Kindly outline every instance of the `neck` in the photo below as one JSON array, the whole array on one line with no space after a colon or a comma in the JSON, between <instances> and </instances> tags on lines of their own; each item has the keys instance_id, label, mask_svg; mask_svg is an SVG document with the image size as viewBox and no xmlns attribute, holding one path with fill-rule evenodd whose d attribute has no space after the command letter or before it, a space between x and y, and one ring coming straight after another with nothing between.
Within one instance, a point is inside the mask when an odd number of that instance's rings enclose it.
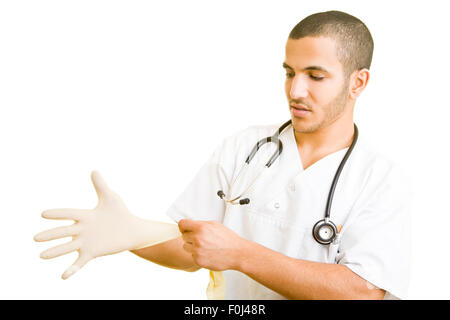
<instances>
[{"instance_id":1,"label":"neck","mask_svg":"<svg viewBox=\"0 0 450 320\"><path fill-rule=\"evenodd\" d=\"M317 154L326 155L348 147L350 146L353 140L354 132L353 114L345 115L327 124L313 132L307 133L299 132L294 130L295 137L298 149L307 154Z\"/></svg>"}]
</instances>

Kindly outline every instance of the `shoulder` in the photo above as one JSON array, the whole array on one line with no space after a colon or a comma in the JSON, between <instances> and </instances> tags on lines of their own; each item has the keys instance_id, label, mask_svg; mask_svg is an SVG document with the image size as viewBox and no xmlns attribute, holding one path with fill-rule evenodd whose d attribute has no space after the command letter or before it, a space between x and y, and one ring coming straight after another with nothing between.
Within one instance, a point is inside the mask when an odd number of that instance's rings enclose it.
<instances>
[{"instance_id":1,"label":"shoulder","mask_svg":"<svg viewBox=\"0 0 450 320\"><path fill-rule=\"evenodd\" d=\"M253 125L231 133L223 138L223 140L215 150L211 161L219 163L226 168L234 168L236 164L243 163L251 150L260 139L273 135L282 123L274 123L276 124L258 125Z\"/></svg>"},{"instance_id":2,"label":"shoulder","mask_svg":"<svg viewBox=\"0 0 450 320\"><path fill-rule=\"evenodd\" d=\"M379 176L383 175L393 177L410 180L409 173L405 171L404 167L395 159L390 157L386 152L374 146L371 140L367 137L363 135L361 138L360 150L360 156L364 162L365 162L369 169Z\"/></svg>"},{"instance_id":3,"label":"shoulder","mask_svg":"<svg viewBox=\"0 0 450 320\"><path fill-rule=\"evenodd\" d=\"M381 197L394 197L405 200L412 198L412 181L410 175L401 164L381 150L375 147L367 137L361 136L358 147L355 146L355 156L351 165L353 166L355 175L358 175L363 187L363 195L373 197L377 195Z\"/></svg>"}]
</instances>

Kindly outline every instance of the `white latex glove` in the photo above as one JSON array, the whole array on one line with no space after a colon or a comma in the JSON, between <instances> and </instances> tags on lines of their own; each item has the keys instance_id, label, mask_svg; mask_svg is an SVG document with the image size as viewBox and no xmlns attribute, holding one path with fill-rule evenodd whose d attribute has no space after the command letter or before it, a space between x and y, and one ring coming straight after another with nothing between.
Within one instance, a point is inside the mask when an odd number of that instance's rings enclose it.
<instances>
[{"instance_id":1,"label":"white latex glove","mask_svg":"<svg viewBox=\"0 0 450 320\"><path fill-rule=\"evenodd\" d=\"M209 274L210 278L208 286L206 292L207 298L210 300L224 300L225 298L226 282L222 272L216 271L211 271L210 269Z\"/></svg>"},{"instance_id":2,"label":"white latex glove","mask_svg":"<svg viewBox=\"0 0 450 320\"><path fill-rule=\"evenodd\" d=\"M60 227L45 231L34 236L35 241L46 241L71 236L73 241L46 250L41 253L40 257L44 259L54 258L77 250L79 254L77 261L62 274L62 279L67 279L94 258L121 252L127 250L133 250L157 244L181 236L177 225L173 224L142 219L131 214L119 196L108 187L98 171L92 171L91 178L98 196L98 204L96 208L88 210L80 209L57 209L47 210L42 213L42 218L53 219L65 219L76 221L73 225Z\"/></svg>"}]
</instances>

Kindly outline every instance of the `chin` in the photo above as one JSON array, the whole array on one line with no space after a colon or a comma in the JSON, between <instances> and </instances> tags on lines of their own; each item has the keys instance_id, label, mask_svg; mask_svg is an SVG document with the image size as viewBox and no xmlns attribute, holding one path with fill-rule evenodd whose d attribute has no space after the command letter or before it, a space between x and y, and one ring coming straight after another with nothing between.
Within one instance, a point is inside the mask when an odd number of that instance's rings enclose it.
<instances>
[{"instance_id":1,"label":"chin","mask_svg":"<svg viewBox=\"0 0 450 320\"><path fill-rule=\"evenodd\" d=\"M293 116L292 119L292 125L295 131L301 133L312 133L319 129L321 127L321 123L319 123L309 120L302 118L298 118Z\"/></svg>"}]
</instances>

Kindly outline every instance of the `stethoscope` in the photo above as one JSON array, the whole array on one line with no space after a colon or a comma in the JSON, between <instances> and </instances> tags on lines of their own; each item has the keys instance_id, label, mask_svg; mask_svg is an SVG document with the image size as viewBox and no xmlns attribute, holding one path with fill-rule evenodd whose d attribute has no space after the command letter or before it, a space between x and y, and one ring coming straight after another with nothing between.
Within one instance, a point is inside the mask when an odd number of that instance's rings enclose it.
<instances>
[{"instance_id":1,"label":"stethoscope","mask_svg":"<svg viewBox=\"0 0 450 320\"><path fill-rule=\"evenodd\" d=\"M319 243L325 245L332 243L337 238L338 230L336 226L330 219L331 206L335 190L340 174L358 139L358 129L355 123L354 125L354 137L351 145L347 151L338 168L335 175L329 192L324 219L318 221L314 226L312 232L314 239ZM244 164L231 185L237 180L244 168L248 166L261 146L267 143L275 143L278 147L266 164L258 173L248 187L238 196L232 199L227 199L222 189L217 192L218 196L225 201L233 205L244 205L250 203L250 198L245 198L241 199L243 195L248 191L263 171L271 166L280 155L283 149L283 145L279 137L286 127L291 124L291 119L285 123L271 136L264 138L257 142L246 159Z\"/></svg>"}]
</instances>

